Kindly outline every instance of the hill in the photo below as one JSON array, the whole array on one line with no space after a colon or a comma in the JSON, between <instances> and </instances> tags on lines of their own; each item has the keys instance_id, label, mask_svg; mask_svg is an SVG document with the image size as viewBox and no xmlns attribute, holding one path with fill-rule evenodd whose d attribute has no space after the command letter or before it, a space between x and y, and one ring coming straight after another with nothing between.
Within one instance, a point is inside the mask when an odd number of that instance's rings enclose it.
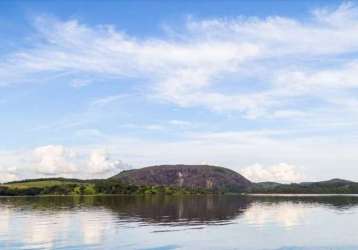
<instances>
[{"instance_id":1,"label":"hill","mask_svg":"<svg viewBox=\"0 0 358 250\"><path fill-rule=\"evenodd\" d=\"M217 190L211 190L198 188L194 188L170 186L159 186L137 185L125 184L119 180L111 179L97 179L85 180L61 178L43 178L39 179L30 179L5 183L0 185L0 196L25 196L48 195L69 195L73 196L82 195L110 195L114 194L119 195L134 195L157 194L173 195L192 194L204 194L217 193Z\"/></svg>"},{"instance_id":2,"label":"hill","mask_svg":"<svg viewBox=\"0 0 358 250\"><path fill-rule=\"evenodd\" d=\"M287 184L273 183L268 182L256 183L249 188L248 192L253 193L269 193L276 194L274 193L281 194L290 194L288 193L295 194L358 194L358 183L346 180L338 179L332 179L327 181L313 182L307 182Z\"/></svg>"},{"instance_id":3,"label":"hill","mask_svg":"<svg viewBox=\"0 0 358 250\"><path fill-rule=\"evenodd\" d=\"M282 184L274 182L267 182L253 183L248 180L236 172L226 168L216 166L202 165L162 165L124 171L108 179L95 179L87 180L59 178L50 178L23 180L0 184L0 196L35 195L96 195L119 194L132 195L155 194L175 195L178 194L198 194L221 193L230 192L234 193L273 194L358 194L358 183L346 180L338 179L332 179L327 181L294 183L290 184Z\"/></svg>"},{"instance_id":4,"label":"hill","mask_svg":"<svg viewBox=\"0 0 358 250\"><path fill-rule=\"evenodd\" d=\"M236 192L242 192L251 186L251 182L236 172L226 168L216 166L204 165L160 165L158 166L154 166L131 170L124 171L110 178L112 180L118 180L127 184L143 186L171 186L191 188L198 188L223 191Z\"/></svg>"},{"instance_id":5,"label":"hill","mask_svg":"<svg viewBox=\"0 0 358 250\"><path fill-rule=\"evenodd\" d=\"M8 182L8 183L1 185L11 188L15 188L22 189L35 187L37 188L54 186L59 185L73 184L80 183L86 183L91 181L82 180L78 179L62 178L40 178L38 179L28 179L17 181Z\"/></svg>"},{"instance_id":6,"label":"hill","mask_svg":"<svg viewBox=\"0 0 358 250\"><path fill-rule=\"evenodd\" d=\"M9 182L4 184L0 184L0 196L17 196L40 195L90 195L95 194L94 186L97 180L84 180L64 178L41 178L39 179L29 179L18 181Z\"/></svg>"}]
</instances>

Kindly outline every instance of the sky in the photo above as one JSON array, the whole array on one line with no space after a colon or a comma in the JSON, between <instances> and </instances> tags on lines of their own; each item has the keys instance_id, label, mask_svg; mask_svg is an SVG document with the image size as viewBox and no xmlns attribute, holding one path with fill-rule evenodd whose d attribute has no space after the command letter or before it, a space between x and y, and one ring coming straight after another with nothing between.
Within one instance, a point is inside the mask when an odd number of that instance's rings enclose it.
<instances>
[{"instance_id":1,"label":"sky","mask_svg":"<svg viewBox=\"0 0 358 250\"><path fill-rule=\"evenodd\" d=\"M223 166L237 171L253 181L266 181L295 182L344 178L358 181L358 98L358 2L348 1L132 1L6 1L0 1L0 182L29 178L47 177L104 178L126 169L162 164L206 164Z\"/></svg>"}]
</instances>

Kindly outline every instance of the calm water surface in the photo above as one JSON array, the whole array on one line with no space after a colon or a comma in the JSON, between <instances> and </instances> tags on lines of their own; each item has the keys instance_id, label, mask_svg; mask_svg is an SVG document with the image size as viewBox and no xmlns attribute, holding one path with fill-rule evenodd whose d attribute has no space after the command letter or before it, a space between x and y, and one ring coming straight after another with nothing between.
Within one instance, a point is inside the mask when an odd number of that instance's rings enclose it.
<instances>
[{"instance_id":1,"label":"calm water surface","mask_svg":"<svg viewBox=\"0 0 358 250\"><path fill-rule=\"evenodd\" d=\"M309 249L328 250L334 249L345 250L358 249L358 197L249 197L229 195L225 196L197 196L175 197L164 196L138 197L115 196L101 197L26 197L0 198L0 249L142 249L160 250L171 249L241 249L245 250L270 249L305 250Z\"/></svg>"}]
</instances>

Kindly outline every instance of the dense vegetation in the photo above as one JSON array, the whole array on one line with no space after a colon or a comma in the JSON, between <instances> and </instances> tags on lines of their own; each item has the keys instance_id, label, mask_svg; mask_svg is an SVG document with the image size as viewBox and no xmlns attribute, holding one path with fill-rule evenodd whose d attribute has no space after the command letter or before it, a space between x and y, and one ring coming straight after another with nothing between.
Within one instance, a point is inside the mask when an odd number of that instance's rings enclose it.
<instances>
[{"instance_id":1,"label":"dense vegetation","mask_svg":"<svg viewBox=\"0 0 358 250\"><path fill-rule=\"evenodd\" d=\"M158 194L172 195L189 194L213 194L233 192L235 193L272 194L358 194L358 183L339 179L334 179L329 181L286 184L275 183L273 182L251 183L247 188L237 191L230 188L230 185L213 186L210 188L204 188L200 185L192 185L197 188L181 186L174 186L179 184L177 183L165 185L146 185L129 183L117 178L85 180L58 178L49 178L45 179L33 179L7 183L0 186L0 196L23 196L46 195L72 195L76 196L85 195L135 195ZM138 176L136 172L134 177Z\"/></svg>"},{"instance_id":2,"label":"dense vegetation","mask_svg":"<svg viewBox=\"0 0 358 250\"><path fill-rule=\"evenodd\" d=\"M199 194L216 193L216 191L198 188L194 189L192 188L161 186L140 186L124 184L116 180L82 180L58 178L52 179L45 179L27 180L19 182L13 182L0 185L0 196L23 196L32 195L30 196L39 195L101 195L118 194L133 195L156 194L176 195L179 194Z\"/></svg>"},{"instance_id":3,"label":"dense vegetation","mask_svg":"<svg viewBox=\"0 0 358 250\"><path fill-rule=\"evenodd\" d=\"M257 183L250 188L247 192L254 193L261 193L266 194L264 193L283 194L358 194L358 183L350 181L338 179L333 179L328 181L314 182L295 183L289 184L283 184L275 183L271 182Z\"/></svg>"}]
</instances>

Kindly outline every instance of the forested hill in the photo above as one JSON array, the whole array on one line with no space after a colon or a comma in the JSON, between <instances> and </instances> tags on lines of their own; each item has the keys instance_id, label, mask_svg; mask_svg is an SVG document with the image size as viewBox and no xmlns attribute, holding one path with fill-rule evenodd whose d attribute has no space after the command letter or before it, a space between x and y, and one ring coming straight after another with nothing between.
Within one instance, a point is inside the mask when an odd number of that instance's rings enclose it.
<instances>
[{"instance_id":1,"label":"forested hill","mask_svg":"<svg viewBox=\"0 0 358 250\"><path fill-rule=\"evenodd\" d=\"M237 173L231 170L221 167L201 165L163 165L134 170L124 171L117 175L107 179L98 179L86 180L59 178L35 179L11 182L0 185L0 196L33 195L97 195L118 194L133 195L156 194L174 195L181 194L211 194L234 193L271 194L358 194L358 183L346 180L338 179L333 179L328 181L295 183L291 184L283 184L272 182L253 183Z\"/></svg>"},{"instance_id":2,"label":"forested hill","mask_svg":"<svg viewBox=\"0 0 358 250\"><path fill-rule=\"evenodd\" d=\"M351 181L339 179L332 179L332 180L316 182L308 182L287 184L283 184L272 182L268 182L256 183L249 188L248 193L254 193L291 194L352 194L358 194L358 183Z\"/></svg>"},{"instance_id":3,"label":"forested hill","mask_svg":"<svg viewBox=\"0 0 358 250\"><path fill-rule=\"evenodd\" d=\"M197 188L191 188L170 186L142 186L125 184L117 180L110 180L106 179L100 180L81 180L61 178L51 178L47 179L39 179L20 181L2 184L0 186L0 196L23 196L46 195L126 195L135 195L158 194L172 195L187 194L201 194L218 193L218 190L214 190Z\"/></svg>"}]
</instances>

